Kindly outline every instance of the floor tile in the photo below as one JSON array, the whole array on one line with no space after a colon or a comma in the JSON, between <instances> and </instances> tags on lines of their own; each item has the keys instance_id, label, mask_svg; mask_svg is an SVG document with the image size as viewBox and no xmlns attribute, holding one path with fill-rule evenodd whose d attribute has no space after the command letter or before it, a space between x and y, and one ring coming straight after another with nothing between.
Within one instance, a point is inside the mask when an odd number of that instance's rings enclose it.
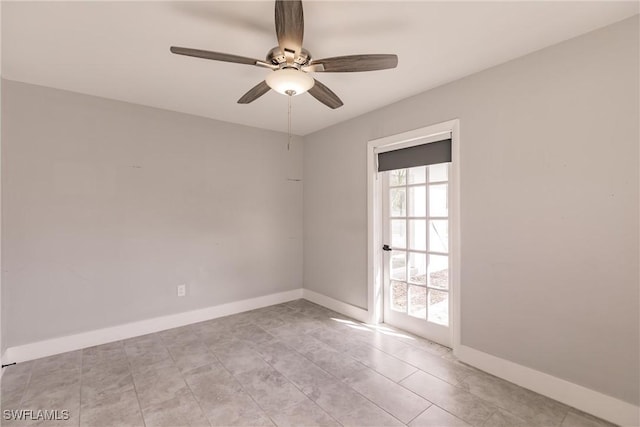
<instances>
[{"instance_id":1,"label":"floor tile","mask_svg":"<svg viewBox=\"0 0 640 427\"><path fill-rule=\"evenodd\" d=\"M228 330L221 332L203 332L199 334L201 338L204 345L208 346L211 351L215 352L216 349L223 350L227 348L231 344L241 342L233 335L233 331Z\"/></svg>"},{"instance_id":2,"label":"floor tile","mask_svg":"<svg viewBox=\"0 0 640 427\"><path fill-rule=\"evenodd\" d=\"M484 423L483 427L527 427L531 426L531 421L526 421L521 418L507 412L506 410L499 409Z\"/></svg>"},{"instance_id":3,"label":"floor tile","mask_svg":"<svg viewBox=\"0 0 640 427\"><path fill-rule=\"evenodd\" d=\"M469 424L446 411L436 405L432 405L412 421L409 424L410 427L471 427Z\"/></svg>"},{"instance_id":4,"label":"floor tile","mask_svg":"<svg viewBox=\"0 0 640 427\"><path fill-rule=\"evenodd\" d=\"M244 313L236 314L215 319L211 321L211 324L216 326L222 330L233 331L239 327L253 324L252 323L251 316Z\"/></svg>"},{"instance_id":5,"label":"floor tile","mask_svg":"<svg viewBox=\"0 0 640 427\"><path fill-rule=\"evenodd\" d=\"M305 395L282 375L276 370L269 366L249 371L236 376L242 387L256 402L259 406L268 412L279 411L287 408L307 399Z\"/></svg>"},{"instance_id":6,"label":"floor tile","mask_svg":"<svg viewBox=\"0 0 640 427\"><path fill-rule=\"evenodd\" d=\"M166 346L174 346L194 344L201 342L201 338L198 333L198 328L193 325L187 325L185 326L171 329L159 332L158 336Z\"/></svg>"},{"instance_id":7,"label":"floor tile","mask_svg":"<svg viewBox=\"0 0 640 427\"><path fill-rule=\"evenodd\" d=\"M82 361L84 366L87 361L92 362L101 362L110 361L119 358L126 357L123 340L86 348L82 350Z\"/></svg>"},{"instance_id":8,"label":"floor tile","mask_svg":"<svg viewBox=\"0 0 640 427\"><path fill-rule=\"evenodd\" d=\"M183 372L189 371L198 367L210 364L217 361L216 357L205 344L199 342L195 342L197 343L175 344L168 345L167 348L176 366Z\"/></svg>"},{"instance_id":9,"label":"floor tile","mask_svg":"<svg viewBox=\"0 0 640 427\"><path fill-rule=\"evenodd\" d=\"M289 335L283 336L279 338L279 342L283 343L295 351L303 354L304 353L319 346L326 348L329 348L325 344L319 341L315 338L308 334L301 335Z\"/></svg>"},{"instance_id":10,"label":"floor tile","mask_svg":"<svg viewBox=\"0 0 640 427\"><path fill-rule=\"evenodd\" d=\"M346 353L357 360L395 382L399 382L413 373L417 371L417 368L390 355L372 346L362 343L352 343Z\"/></svg>"},{"instance_id":11,"label":"floor tile","mask_svg":"<svg viewBox=\"0 0 640 427\"><path fill-rule=\"evenodd\" d=\"M561 425L561 427L611 427L615 425L606 421L578 411L571 408L568 412Z\"/></svg>"},{"instance_id":12,"label":"floor tile","mask_svg":"<svg viewBox=\"0 0 640 427\"><path fill-rule=\"evenodd\" d=\"M278 427L317 426L341 426L338 422L308 398L298 403L283 410L270 413L271 417Z\"/></svg>"},{"instance_id":13,"label":"floor tile","mask_svg":"<svg viewBox=\"0 0 640 427\"><path fill-rule=\"evenodd\" d=\"M265 330L254 324L248 324L250 325L245 325L234 330L234 337L237 339L242 340L251 344L257 345L270 343L276 340L276 338Z\"/></svg>"},{"instance_id":14,"label":"floor tile","mask_svg":"<svg viewBox=\"0 0 640 427\"><path fill-rule=\"evenodd\" d=\"M456 387L442 380L424 372L418 371L406 379L401 382L402 385L447 411L473 425L480 426L498 409L495 406L466 391Z\"/></svg>"},{"instance_id":15,"label":"floor tile","mask_svg":"<svg viewBox=\"0 0 640 427\"><path fill-rule=\"evenodd\" d=\"M366 334L361 334L356 338L359 340L389 354L393 355L410 347L403 342L394 337L378 331L373 331Z\"/></svg>"},{"instance_id":16,"label":"floor tile","mask_svg":"<svg viewBox=\"0 0 640 427\"><path fill-rule=\"evenodd\" d=\"M163 427L188 426L199 427L210 426L209 422L196 399L188 388L183 388L170 399L146 408L142 410L145 426L148 427Z\"/></svg>"},{"instance_id":17,"label":"floor tile","mask_svg":"<svg viewBox=\"0 0 640 427\"><path fill-rule=\"evenodd\" d=\"M226 346L223 348L213 348L212 350L217 358L232 374L237 375L259 368L267 366L266 362L263 359L258 353L254 351L250 345L246 343L238 341L233 345Z\"/></svg>"},{"instance_id":18,"label":"floor tile","mask_svg":"<svg viewBox=\"0 0 640 427\"><path fill-rule=\"evenodd\" d=\"M345 380L351 387L380 407L404 423L407 423L413 419L431 405L431 403L414 393L372 370L369 369L358 372L355 376Z\"/></svg>"},{"instance_id":19,"label":"floor tile","mask_svg":"<svg viewBox=\"0 0 640 427\"><path fill-rule=\"evenodd\" d=\"M82 350L70 352L39 359L34 361L34 365L32 369L32 377L36 377L49 375L52 373L73 373L81 369L82 355Z\"/></svg>"},{"instance_id":20,"label":"floor tile","mask_svg":"<svg viewBox=\"0 0 640 427\"><path fill-rule=\"evenodd\" d=\"M111 426L115 427L144 426L141 412L137 400L135 391L131 390L118 394L112 395L102 400L93 402L82 408L80 419L80 425L90 427L104 427Z\"/></svg>"},{"instance_id":21,"label":"floor tile","mask_svg":"<svg viewBox=\"0 0 640 427\"><path fill-rule=\"evenodd\" d=\"M345 384L340 382L324 384L312 398L319 406L345 426L401 426L402 422L395 418L379 407L372 403L354 390Z\"/></svg>"},{"instance_id":22,"label":"floor tile","mask_svg":"<svg viewBox=\"0 0 640 427\"><path fill-rule=\"evenodd\" d=\"M17 409L23 396L31 376L32 363L27 362L6 367L1 382L1 404L3 408L10 409Z\"/></svg>"},{"instance_id":23,"label":"floor tile","mask_svg":"<svg viewBox=\"0 0 640 427\"><path fill-rule=\"evenodd\" d=\"M342 333L338 331L328 328L319 328L319 329L312 331L309 335L322 342L326 345L335 350L341 352L346 352L350 350L353 343Z\"/></svg>"},{"instance_id":24,"label":"floor tile","mask_svg":"<svg viewBox=\"0 0 640 427\"><path fill-rule=\"evenodd\" d=\"M200 400L215 399L217 395L227 393L234 393L242 390L240 384L235 377L229 373L227 369L223 367L220 363L215 363L209 365L197 368L184 374L185 381L196 397Z\"/></svg>"},{"instance_id":25,"label":"floor tile","mask_svg":"<svg viewBox=\"0 0 640 427\"><path fill-rule=\"evenodd\" d=\"M188 387L183 377L177 368L173 367L172 368L150 371L141 376L134 375L135 388L142 410L171 399L183 392Z\"/></svg>"},{"instance_id":26,"label":"floor tile","mask_svg":"<svg viewBox=\"0 0 640 427\"><path fill-rule=\"evenodd\" d=\"M26 407L30 404L30 407L38 407L45 408L57 406L70 400L77 397L79 402L80 384L80 375L66 376L63 374L53 373L46 376L41 376L37 382L30 381L25 391L22 401L22 405Z\"/></svg>"},{"instance_id":27,"label":"floor tile","mask_svg":"<svg viewBox=\"0 0 640 427\"><path fill-rule=\"evenodd\" d=\"M241 389L233 393L229 393L219 392L214 399L199 400L200 405L212 426L273 426L274 424L268 416L247 393Z\"/></svg>"},{"instance_id":28,"label":"floor tile","mask_svg":"<svg viewBox=\"0 0 640 427\"><path fill-rule=\"evenodd\" d=\"M220 364L214 364L207 366L201 367L186 374L186 380L195 397L211 425L221 426L232 425L255 425L259 426L272 425L271 421L267 415L243 389L238 381Z\"/></svg>"},{"instance_id":29,"label":"floor tile","mask_svg":"<svg viewBox=\"0 0 640 427\"><path fill-rule=\"evenodd\" d=\"M451 353L451 349L434 342L422 338L414 334L407 332L386 324L378 326L388 328L387 333L394 337L399 341L406 344L411 347L417 348L438 356L447 356Z\"/></svg>"},{"instance_id":30,"label":"floor tile","mask_svg":"<svg viewBox=\"0 0 640 427\"><path fill-rule=\"evenodd\" d=\"M165 347L153 347L155 348L137 349L134 351L128 351L127 356L133 372L141 370L145 370L154 365L173 364L173 361L169 352Z\"/></svg>"},{"instance_id":31,"label":"floor tile","mask_svg":"<svg viewBox=\"0 0 640 427\"><path fill-rule=\"evenodd\" d=\"M253 350L263 358L267 363L272 365L277 364L280 359L288 357L296 353L295 351L282 342L278 341L274 341L266 344L258 344L252 345Z\"/></svg>"},{"instance_id":32,"label":"floor tile","mask_svg":"<svg viewBox=\"0 0 640 427\"><path fill-rule=\"evenodd\" d=\"M24 393L26 386L19 389L15 389L12 391L2 390L2 398L0 403L0 407L4 409L10 409L8 410L19 409L22 407L20 403L21 403Z\"/></svg>"},{"instance_id":33,"label":"floor tile","mask_svg":"<svg viewBox=\"0 0 640 427\"><path fill-rule=\"evenodd\" d=\"M458 362L452 361L433 354L424 350L413 347L409 347L394 353L395 357L422 370L454 385L457 384L469 375L478 371Z\"/></svg>"},{"instance_id":34,"label":"floor tile","mask_svg":"<svg viewBox=\"0 0 640 427\"><path fill-rule=\"evenodd\" d=\"M344 353L338 352L320 341L313 339L313 341L303 347L298 349L299 352L318 366L338 378L343 379L348 378L361 370L368 369L367 367Z\"/></svg>"},{"instance_id":35,"label":"floor tile","mask_svg":"<svg viewBox=\"0 0 640 427\"><path fill-rule=\"evenodd\" d=\"M532 426L555 426L560 424L568 411L568 407L558 402L488 374L480 372L468 376L460 383L460 387L485 400L508 411L508 412L525 420Z\"/></svg>"},{"instance_id":36,"label":"floor tile","mask_svg":"<svg viewBox=\"0 0 640 427\"><path fill-rule=\"evenodd\" d=\"M272 366L282 374L306 395L312 397L316 395L320 387L328 383L332 383L337 381L337 379L300 354L294 353L285 356L281 356L272 361Z\"/></svg>"},{"instance_id":37,"label":"floor tile","mask_svg":"<svg viewBox=\"0 0 640 427\"><path fill-rule=\"evenodd\" d=\"M300 318L296 318L295 316L287 316L291 320L280 326L268 329L267 332L276 337L280 338L293 335L298 336L308 334L323 327L322 323L318 321Z\"/></svg>"},{"instance_id":38,"label":"floor tile","mask_svg":"<svg viewBox=\"0 0 640 427\"><path fill-rule=\"evenodd\" d=\"M83 366L83 371L81 385L81 395L82 399L81 404L103 399L112 394L119 394L128 391L134 390L133 376L130 371L128 363L118 362L111 363L105 362L87 368Z\"/></svg>"}]
</instances>

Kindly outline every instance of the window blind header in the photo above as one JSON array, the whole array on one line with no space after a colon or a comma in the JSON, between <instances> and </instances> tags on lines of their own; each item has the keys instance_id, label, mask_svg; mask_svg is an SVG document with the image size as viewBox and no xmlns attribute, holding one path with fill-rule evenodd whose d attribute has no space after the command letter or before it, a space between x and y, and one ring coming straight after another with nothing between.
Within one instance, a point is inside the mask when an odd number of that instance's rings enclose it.
<instances>
[{"instance_id":1,"label":"window blind header","mask_svg":"<svg viewBox=\"0 0 640 427\"><path fill-rule=\"evenodd\" d=\"M422 166L441 163L451 162L452 158L451 149L451 138L447 138L439 141L414 146L391 151L384 152L378 154L378 172Z\"/></svg>"}]
</instances>

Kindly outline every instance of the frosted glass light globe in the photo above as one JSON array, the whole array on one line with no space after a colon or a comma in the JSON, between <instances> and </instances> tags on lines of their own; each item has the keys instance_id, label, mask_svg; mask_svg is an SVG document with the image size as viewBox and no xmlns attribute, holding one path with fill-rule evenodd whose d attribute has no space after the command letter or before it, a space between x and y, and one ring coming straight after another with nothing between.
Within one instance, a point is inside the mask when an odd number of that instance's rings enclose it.
<instances>
[{"instance_id":1,"label":"frosted glass light globe","mask_svg":"<svg viewBox=\"0 0 640 427\"><path fill-rule=\"evenodd\" d=\"M288 91L293 91L292 95L298 95L307 91L313 87L315 80L305 72L290 68L277 70L269 74L266 79L267 85L278 93L289 95Z\"/></svg>"}]
</instances>

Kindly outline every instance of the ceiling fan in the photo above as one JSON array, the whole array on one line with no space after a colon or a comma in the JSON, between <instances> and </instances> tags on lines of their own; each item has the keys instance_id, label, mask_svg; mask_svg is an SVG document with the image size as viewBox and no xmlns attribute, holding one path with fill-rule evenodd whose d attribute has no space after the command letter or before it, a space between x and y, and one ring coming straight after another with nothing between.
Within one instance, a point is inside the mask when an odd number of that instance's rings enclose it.
<instances>
[{"instance_id":1,"label":"ceiling fan","mask_svg":"<svg viewBox=\"0 0 640 427\"><path fill-rule=\"evenodd\" d=\"M309 51L303 48L304 18L301 0L275 0L275 26L278 45L268 52L265 61L229 54L203 50L171 46L170 51L175 54L183 55L213 60L258 66L273 70L266 79L251 89L237 101L241 104L248 104L263 95L271 89L290 96L298 95L307 91L320 102L333 109L340 108L344 104L337 95L327 87L309 75L310 72L355 72L381 70L395 68L398 62L397 54L368 54L333 57L317 60L313 59Z\"/></svg>"}]
</instances>

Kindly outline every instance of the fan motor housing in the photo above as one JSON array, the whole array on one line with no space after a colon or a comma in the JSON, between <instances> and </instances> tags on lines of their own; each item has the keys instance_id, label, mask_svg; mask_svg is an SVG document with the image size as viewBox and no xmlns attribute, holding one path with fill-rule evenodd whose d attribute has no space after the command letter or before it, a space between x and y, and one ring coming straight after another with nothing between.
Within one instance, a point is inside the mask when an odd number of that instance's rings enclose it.
<instances>
[{"instance_id":1,"label":"fan motor housing","mask_svg":"<svg viewBox=\"0 0 640 427\"><path fill-rule=\"evenodd\" d=\"M280 47L276 46L269 51L266 57L266 62L279 66L281 68L290 68L292 67L298 69L308 64L311 60L311 55L309 51L303 48L302 48L300 53L294 60L292 64L288 64L285 56L281 50Z\"/></svg>"}]
</instances>

